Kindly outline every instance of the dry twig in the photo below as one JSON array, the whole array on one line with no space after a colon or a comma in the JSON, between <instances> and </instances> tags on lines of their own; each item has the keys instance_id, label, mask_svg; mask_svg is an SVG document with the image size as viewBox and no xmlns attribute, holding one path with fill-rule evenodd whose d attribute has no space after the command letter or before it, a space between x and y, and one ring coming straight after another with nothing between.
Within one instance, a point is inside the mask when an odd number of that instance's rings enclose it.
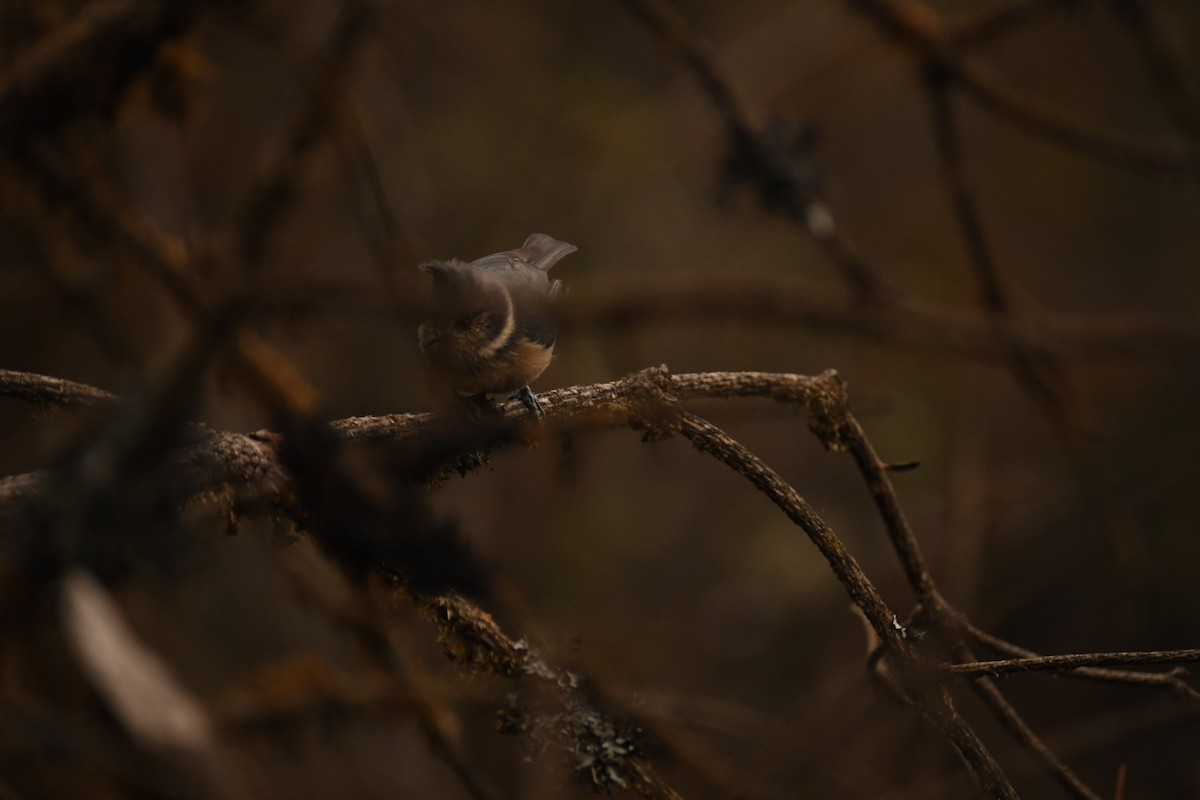
<instances>
[{"instance_id":1,"label":"dry twig","mask_svg":"<svg viewBox=\"0 0 1200 800\"><path fill-rule=\"evenodd\" d=\"M884 32L912 51L920 64L934 66L980 106L1031 134L1055 143L1069 150L1138 169L1194 174L1200 169L1200 152L1190 143L1138 139L1092 126L1057 106L1014 90L985 63L958 47L951 28L931 8L912 0L847 0L848 4L872 18Z\"/></svg>"},{"instance_id":2,"label":"dry twig","mask_svg":"<svg viewBox=\"0 0 1200 800\"><path fill-rule=\"evenodd\" d=\"M1200 662L1200 648L1163 651L1138 651L1071 654L1052 656L1041 656L943 665L943 669L949 674L961 677L980 675L998 676L1023 672L1040 671L1069 672L1081 667Z\"/></svg>"}]
</instances>

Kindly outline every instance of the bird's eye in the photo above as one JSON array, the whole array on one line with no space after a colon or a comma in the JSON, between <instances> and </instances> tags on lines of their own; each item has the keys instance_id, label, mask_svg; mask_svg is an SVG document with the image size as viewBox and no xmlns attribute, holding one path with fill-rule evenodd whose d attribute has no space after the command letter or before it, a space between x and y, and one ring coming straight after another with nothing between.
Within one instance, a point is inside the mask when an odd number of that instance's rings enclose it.
<instances>
[{"instance_id":1,"label":"bird's eye","mask_svg":"<svg viewBox=\"0 0 1200 800\"><path fill-rule=\"evenodd\" d=\"M464 332L471 326L472 320L471 318L462 318L455 321L454 325L455 331Z\"/></svg>"}]
</instances>

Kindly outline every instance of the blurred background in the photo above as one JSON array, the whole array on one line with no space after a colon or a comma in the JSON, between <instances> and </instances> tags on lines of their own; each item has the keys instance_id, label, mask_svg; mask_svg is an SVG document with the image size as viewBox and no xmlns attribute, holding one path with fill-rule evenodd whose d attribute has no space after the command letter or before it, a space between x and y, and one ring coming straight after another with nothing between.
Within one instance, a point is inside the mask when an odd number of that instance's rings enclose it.
<instances>
[{"instance_id":1,"label":"blurred background","mask_svg":"<svg viewBox=\"0 0 1200 800\"><path fill-rule=\"evenodd\" d=\"M74 380L137 398L177 368L197 324L153 275L137 242L79 198L100 196L172 247L211 297L244 290L253 298L251 327L295 364L332 418L438 409L449 399L425 371L414 338L425 287L417 263L513 249L536 230L579 246L554 272L571 290L554 363L534 389L600 382L663 363L673 371L754 370L812 374L834 367L848 383L852 406L884 460L921 463L893 480L945 596L981 627L1040 653L1182 648L1200 644L1200 369L1200 220L1198 107L1173 94L1157 53L1182 53L1184 86L1200 85L1200 6L1186 2L936 2L929 9L965 24L1003 8L1016 20L975 43L970 56L1018 95L1093 129L1181 154L1164 166L1086 154L949 88L965 183L1009 302L990 319L938 149L930 90L917 57L850 1L675 2L753 114L820 131L796 161L815 178L805 197L903 301L901 309L855 302L824 242L723 172L729 132L683 61L622 4L402 0L160 4L7 0L0 9L0 61L7 77L0 106L0 366ZM974 790L950 747L912 713L876 690L863 663L868 643L841 587L804 535L747 483L679 438L650 444L624 429L498 451L483 470L421 491L433 520L453 528L488 572L506 632L587 677L621 717L639 721L655 768L685 797L967 797ZM85 796L55 764L79 766L90 796L572 797L589 795L563 756L494 732L506 685L445 660L432 626L400 607L402 645L447 710L482 796L453 772L409 713L222 734L236 788L164 779L120 736L36 621L54 631L53 610L29 616L9 603L0 797ZM160 572L111 586L136 629L212 708L273 665L316 656L351 670L361 657L349 626L298 595L293 572L332 569L308 543L276 550L266 526L249 525L234 538L210 531ZM1200 717L1196 703L1161 690L1032 675L1002 680L1015 705L1067 764L1104 798L1200 797ZM853 460L824 450L796 411L761 400L696 403L695 407L778 470L832 526L902 617L914 603ZM6 476L54 466L97 429L95 416L43 412L0 398L0 467ZM96 63L74 60L34 114L20 107L21 72L109 5L137 35ZM216 367L203 375L192 416L219 430L252 431L275 421L251 393ZM955 696L1025 798L1067 796L967 692ZM1036 369L1024 373L988 320L1037 342ZM688 303L686 289L730 302Z\"/></svg>"}]
</instances>

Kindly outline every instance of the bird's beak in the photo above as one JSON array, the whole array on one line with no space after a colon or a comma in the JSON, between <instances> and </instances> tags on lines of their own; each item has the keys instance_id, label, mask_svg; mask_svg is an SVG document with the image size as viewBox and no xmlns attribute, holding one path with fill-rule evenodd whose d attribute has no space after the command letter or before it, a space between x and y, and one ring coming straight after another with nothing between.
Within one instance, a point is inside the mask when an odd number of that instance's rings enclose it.
<instances>
[{"instance_id":1,"label":"bird's beak","mask_svg":"<svg viewBox=\"0 0 1200 800\"><path fill-rule=\"evenodd\" d=\"M442 332L432 327L422 327L419 338L419 343L422 349L429 347L443 338Z\"/></svg>"}]
</instances>

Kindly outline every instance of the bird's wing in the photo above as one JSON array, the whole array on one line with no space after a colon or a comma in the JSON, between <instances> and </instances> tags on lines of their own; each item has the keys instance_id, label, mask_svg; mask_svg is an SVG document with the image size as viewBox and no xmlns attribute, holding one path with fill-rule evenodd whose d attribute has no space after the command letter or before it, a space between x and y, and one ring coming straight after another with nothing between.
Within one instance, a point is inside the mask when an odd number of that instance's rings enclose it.
<instances>
[{"instance_id":1,"label":"bird's wing","mask_svg":"<svg viewBox=\"0 0 1200 800\"><path fill-rule=\"evenodd\" d=\"M472 262L472 267L502 282L512 298L519 323L519 336L548 347L554 344L558 327L557 301L566 293L562 282L549 279L546 272L560 260L577 249L574 245L556 240L547 235L536 233L529 236L520 249L485 256Z\"/></svg>"},{"instance_id":2,"label":"bird's wing","mask_svg":"<svg viewBox=\"0 0 1200 800\"><path fill-rule=\"evenodd\" d=\"M560 259L578 250L574 245L556 240L546 234L534 233L529 236L521 247L514 250L487 255L474 260L472 264L475 268L494 273L523 272L544 273L553 267Z\"/></svg>"}]
</instances>

